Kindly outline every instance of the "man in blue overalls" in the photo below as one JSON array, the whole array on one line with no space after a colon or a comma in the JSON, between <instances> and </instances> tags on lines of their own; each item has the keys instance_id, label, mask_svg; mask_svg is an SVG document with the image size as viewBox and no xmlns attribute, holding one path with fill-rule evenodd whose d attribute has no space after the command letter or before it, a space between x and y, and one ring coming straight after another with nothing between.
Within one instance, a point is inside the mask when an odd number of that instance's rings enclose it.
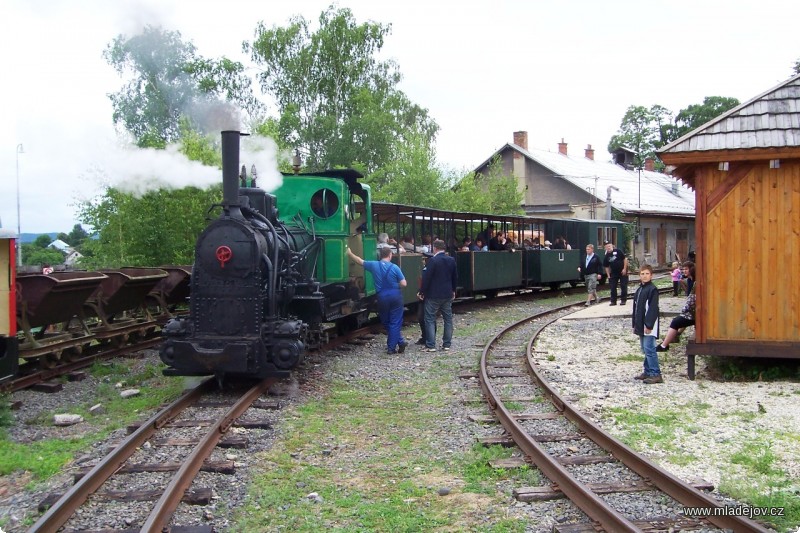
<instances>
[{"instance_id":1,"label":"man in blue overalls","mask_svg":"<svg viewBox=\"0 0 800 533\"><path fill-rule=\"evenodd\" d=\"M380 261L366 261L354 254L348 247L347 252L350 258L372 274L377 295L378 303L378 312L381 322L387 330L387 354L403 353L407 345L401 334L401 330L403 322L403 303L400 288L406 286L407 282L400 268L391 262L393 251L389 248L379 248Z\"/></svg>"}]
</instances>

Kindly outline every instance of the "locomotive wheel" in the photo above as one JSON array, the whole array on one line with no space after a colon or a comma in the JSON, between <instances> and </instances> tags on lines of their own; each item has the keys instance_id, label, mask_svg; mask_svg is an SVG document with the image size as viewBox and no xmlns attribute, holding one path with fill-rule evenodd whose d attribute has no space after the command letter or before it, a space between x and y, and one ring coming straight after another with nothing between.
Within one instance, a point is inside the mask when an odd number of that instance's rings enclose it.
<instances>
[{"instance_id":1,"label":"locomotive wheel","mask_svg":"<svg viewBox=\"0 0 800 533\"><path fill-rule=\"evenodd\" d=\"M64 361L68 362L72 362L80 358L82 354L82 346L78 345L80 346L75 346L67 349L63 352L61 357Z\"/></svg>"},{"instance_id":2,"label":"locomotive wheel","mask_svg":"<svg viewBox=\"0 0 800 533\"><path fill-rule=\"evenodd\" d=\"M114 337L111 340L112 347L119 348L123 347L127 343L129 338L129 334L125 333Z\"/></svg>"},{"instance_id":3,"label":"locomotive wheel","mask_svg":"<svg viewBox=\"0 0 800 533\"><path fill-rule=\"evenodd\" d=\"M51 353L45 354L38 358L37 362L40 368L46 369L50 369L55 368L58 364L61 356L61 352L56 353Z\"/></svg>"}]
</instances>

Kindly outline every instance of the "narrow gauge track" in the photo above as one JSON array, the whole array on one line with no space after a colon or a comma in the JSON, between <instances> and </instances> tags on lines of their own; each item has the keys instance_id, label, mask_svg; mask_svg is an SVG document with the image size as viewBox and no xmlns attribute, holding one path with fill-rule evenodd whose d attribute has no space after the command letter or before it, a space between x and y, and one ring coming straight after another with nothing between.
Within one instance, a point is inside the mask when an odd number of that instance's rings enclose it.
<instances>
[{"instance_id":1,"label":"narrow gauge track","mask_svg":"<svg viewBox=\"0 0 800 533\"><path fill-rule=\"evenodd\" d=\"M32 369L28 372L22 372L14 379L0 386L0 392L13 392L28 388L34 385L57 378L80 369L90 366L97 361L118 357L154 347L164 341L158 332L133 344L116 347L109 345L98 346L96 351L68 361L63 361L51 368Z\"/></svg>"},{"instance_id":2,"label":"narrow gauge track","mask_svg":"<svg viewBox=\"0 0 800 533\"><path fill-rule=\"evenodd\" d=\"M557 526L560 532L585 532L603 530L616 533L657 530L683 530L715 527L740 532L768 532L766 528L747 518L735 516L712 516L703 520L684 517L663 517L640 520L630 517L603 498L601 494L626 493L633 495L659 491L686 507L721 508L720 502L658 467L601 429L561 397L538 371L534 356L536 339L548 324L575 311L574 304L536 314L511 325L492 338L484 347L480 362L479 383L486 400L505 431L525 455L526 461L534 464L551 480L552 486L520 489L516 492L517 498L558 497L558 492L567 497L594 522ZM597 465L614 462L630 472L624 483L583 483L570 467L576 465ZM531 378L538 394L528 397L515 397L504 393L509 384L503 379ZM531 406L544 398L550 401L552 409L539 407L535 413L515 413L506 406L506 402ZM548 420L556 422L557 434L532 434L534 423ZM591 453L561 455L558 446L549 447L547 443L575 442L570 451L592 449ZM505 439L484 439L488 443L504 443ZM510 384L526 387L532 386L529 381Z\"/></svg>"},{"instance_id":3,"label":"narrow gauge track","mask_svg":"<svg viewBox=\"0 0 800 533\"><path fill-rule=\"evenodd\" d=\"M234 398L219 391L216 379L210 378L190 390L142 424L111 452L81 477L69 491L54 502L33 526L30 532L55 532L64 525L69 531L69 520L83 504L94 500L109 501L134 496L128 487L137 486L136 482L128 478L115 484L128 490L99 492L103 485L110 486L115 477L157 472L175 472L164 486L154 490L161 495L145 519L135 528L145 532L158 532L168 527L172 516L181 501L186 497L210 498L209 490L186 493L201 468L219 472L234 469L234 464L217 464L206 461L228 430L277 379L271 378L261 382ZM161 445L192 447L190 452L180 460L180 464L159 462L147 463L147 449L157 449ZM155 499L153 491L136 491L136 499ZM238 422L245 427L264 423L256 422ZM152 488L152 476L141 484ZM215 392L221 394L218 398L210 399ZM203 529L194 527L190 531L197 532ZM187 429L194 435L187 438ZM136 454L136 464L130 461ZM213 415L211 421L205 418ZM275 407L269 404L265 408Z\"/></svg>"}]
</instances>

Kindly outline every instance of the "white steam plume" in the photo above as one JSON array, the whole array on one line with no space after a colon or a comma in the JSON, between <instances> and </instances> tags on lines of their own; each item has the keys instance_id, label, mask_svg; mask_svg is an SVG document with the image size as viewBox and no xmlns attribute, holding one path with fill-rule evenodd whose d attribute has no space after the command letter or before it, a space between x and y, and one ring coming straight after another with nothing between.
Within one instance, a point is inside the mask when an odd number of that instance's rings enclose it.
<instances>
[{"instance_id":1,"label":"white steam plume","mask_svg":"<svg viewBox=\"0 0 800 533\"><path fill-rule=\"evenodd\" d=\"M151 191L162 189L173 190L191 186L203 189L222 183L222 173L218 167L204 165L199 162L190 160L180 151L178 145L171 145L163 150L130 146L121 146L111 143L103 149L98 151L95 161L88 173L96 178L102 186L112 187L139 197ZM273 139L262 137L242 137L240 159L240 166L245 164L249 177L253 164L257 168L257 186L268 191L274 190L282 184L282 177L277 164L277 147Z\"/></svg>"},{"instance_id":2,"label":"white steam plume","mask_svg":"<svg viewBox=\"0 0 800 533\"><path fill-rule=\"evenodd\" d=\"M267 137L255 136L243 137L241 142L240 165L246 165L249 177L253 164L257 171L257 186L269 192L276 190L282 183L283 178L278 169L278 151L277 146L273 139Z\"/></svg>"}]
</instances>

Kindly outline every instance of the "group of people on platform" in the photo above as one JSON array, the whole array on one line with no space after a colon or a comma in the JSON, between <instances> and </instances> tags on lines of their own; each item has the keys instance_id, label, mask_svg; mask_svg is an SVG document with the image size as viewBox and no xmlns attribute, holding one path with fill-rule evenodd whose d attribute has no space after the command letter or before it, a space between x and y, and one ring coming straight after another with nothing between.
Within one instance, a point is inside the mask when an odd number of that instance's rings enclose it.
<instances>
[{"instance_id":1,"label":"group of people on platform","mask_svg":"<svg viewBox=\"0 0 800 533\"><path fill-rule=\"evenodd\" d=\"M422 336L417 342L430 352L436 352L437 329L436 325L437 315L442 314L444 324L441 350L450 350L453 336L452 304L455 299L458 279L455 259L447 254L445 241L424 236L422 245L416 246L412 236L405 236L399 244L384 233L378 235L379 261L362 260L348 248L347 252L350 258L372 273L377 294L379 316L387 332L387 350L388 354L403 353L409 343L402 337L403 307L401 288L408 286L400 267L391 262L394 251L401 253L410 251L424 253L428 258L422 271L417 296L422 303L418 317ZM654 269L646 264L639 267L639 286L633 296L633 306L631 317L633 333L639 336L641 349L644 355L643 372L634 378L646 384L663 383L657 352L667 351L685 329L695 324L696 299L695 294L695 266L690 260L682 264L673 263L672 279L674 297L685 291L687 299L679 315L672 320L663 341L659 342L659 293L652 281ZM597 284L605 270L610 283L610 306L627 305L629 264L627 256L609 241L604 241L604 258L596 254L593 243L585 245L586 255L577 270L583 275L587 290L586 307L598 303ZM467 236L458 251L512 250L515 244L501 231L495 232L491 224L473 241ZM522 245L527 249L541 249L569 246L565 239L558 237L554 246L548 240L541 247L537 239L526 239Z\"/></svg>"}]
</instances>

